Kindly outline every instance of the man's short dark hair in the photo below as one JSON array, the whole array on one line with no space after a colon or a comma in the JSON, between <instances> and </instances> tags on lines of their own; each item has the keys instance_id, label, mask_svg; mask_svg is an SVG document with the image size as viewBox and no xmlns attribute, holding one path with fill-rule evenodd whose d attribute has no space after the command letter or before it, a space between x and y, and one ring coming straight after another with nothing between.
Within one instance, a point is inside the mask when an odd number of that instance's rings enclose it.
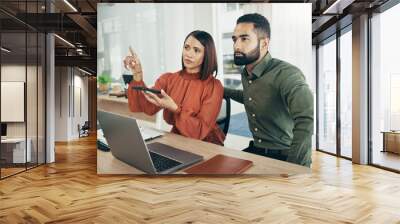
<instances>
[{"instance_id":1,"label":"man's short dark hair","mask_svg":"<svg viewBox=\"0 0 400 224\"><path fill-rule=\"evenodd\" d=\"M263 16L257 13L253 13L251 14L246 14L238 18L236 24L243 23L252 23L254 24L254 28L258 36L258 38L263 38L267 37L270 38L271 33L270 29L270 25L267 19Z\"/></svg>"}]
</instances>

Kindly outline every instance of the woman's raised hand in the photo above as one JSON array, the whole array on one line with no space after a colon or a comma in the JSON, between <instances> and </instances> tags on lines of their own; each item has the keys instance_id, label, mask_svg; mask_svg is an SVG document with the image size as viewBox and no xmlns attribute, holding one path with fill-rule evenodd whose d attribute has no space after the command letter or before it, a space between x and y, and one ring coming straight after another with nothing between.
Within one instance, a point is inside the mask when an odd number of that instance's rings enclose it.
<instances>
[{"instance_id":1,"label":"woman's raised hand","mask_svg":"<svg viewBox=\"0 0 400 224\"><path fill-rule=\"evenodd\" d=\"M130 46L129 49L129 55L125 57L124 61L124 67L132 72L135 81L141 81L143 78L143 74L141 64L139 59L137 55Z\"/></svg>"}]
</instances>

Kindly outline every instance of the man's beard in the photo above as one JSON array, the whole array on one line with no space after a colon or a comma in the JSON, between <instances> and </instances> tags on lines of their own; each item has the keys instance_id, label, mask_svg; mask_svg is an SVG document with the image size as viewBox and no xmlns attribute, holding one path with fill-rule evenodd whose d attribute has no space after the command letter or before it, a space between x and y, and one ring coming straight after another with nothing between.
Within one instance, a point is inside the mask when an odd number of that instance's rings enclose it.
<instances>
[{"instance_id":1,"label":"man's beard","mask_svg":"<svg viewBox=\"0 0 400 224\"><path fill-rule=\"evenodd\" d=\"M259 43L258 43L256 48L252 50L246 54L239 52L235 52L234 57L234 64L237 65L247 65L252 63L256 61L260 56L260 54ZM241 56L237 56L236 53L240 53L242 54Z\"/></svg>"}]
</instances>

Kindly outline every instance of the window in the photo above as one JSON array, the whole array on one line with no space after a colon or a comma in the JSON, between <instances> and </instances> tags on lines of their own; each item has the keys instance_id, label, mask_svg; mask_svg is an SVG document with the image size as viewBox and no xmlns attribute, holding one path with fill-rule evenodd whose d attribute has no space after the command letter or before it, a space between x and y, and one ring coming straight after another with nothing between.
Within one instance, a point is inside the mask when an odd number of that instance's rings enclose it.
<instances>
[{"instance_id":1,"label":"window","mask_svg":"<svg viewBox=\"0 0 400 224\"><path fill-rule=\"evenodd\" d=\"M318 116L319 120L318 125L318 149L324 151L332 153L336 153L336 41L333 37L332 40L324 44L319 46L318 51L318 61L319 67L318 72L319 76L317 86L318 84Z\"/></svg>"},{"instance_id":2,"label":"window","mask_svg":"<svg viewBox=\"0 0 400 224\"><path fill-rule=\"evenodd\" d=\"M341 121L340 130L341 138L340 154L345 157L352 158L352 37L351 26L350 30L340 36L340 123Z\"/></svg>"},{"instance_id":3,"label":"window","mask_svg":"<svg viewBox=\"0 0 400 224\"><path fill-rule=\"evenodd\" d=\"M398 52L400 52L400 30L394 27L398 27L397 22L400 21L400 3L393 7L379 14L375 14L371 19L372 38L371 63L372 67L371 76L371 120L372 154L371 156L373 164L397 170L400 170L400 149L396 154L396 150L400 148L400 132L394 132L400 130L400 102L399 98L400 94L400 64L398 60ZM391 150L392 146L388 145L394 143L393 150ZM385 139L385 135L391 139Z\"/></svg>"}]
</instances>

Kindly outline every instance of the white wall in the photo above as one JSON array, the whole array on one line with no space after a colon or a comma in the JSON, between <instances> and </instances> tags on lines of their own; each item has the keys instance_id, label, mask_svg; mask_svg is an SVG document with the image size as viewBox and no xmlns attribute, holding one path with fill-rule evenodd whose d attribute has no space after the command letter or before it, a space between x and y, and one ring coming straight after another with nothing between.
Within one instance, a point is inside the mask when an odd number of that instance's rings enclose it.
<instances>
[{"instance_id":1,"label":"white wall","mask_svg":"<svg viewBox=\"0 0 400 224\"><path fill-rule=\"evenodd\" d=\"M20 82L24 82L26 85L26 108L23 104L21 111L24 115L26 110L27 121L19 122L7 122L7 137L12 138L24 138L26 134L28 139L30 139L33 162L36 162L37 154L38 153L39 163L44 163L44 133L45 135L44 126L45 124L43 111L44 109L44 91L43 87L44 83L42 71L42 67L19 65L21 64L3 64L1 67L1 81ZM10 113L13 108L6 108L2 107L1 110ZM7 96L2 95L2 98ZM25 80L27 76L27 81Z\"/></svg>"},{"instance_id":2,"label":"white wall","mask_svg":"<svg viewBox=\"0 0 400 224\"><path fill-rule=\"evenodd\" d=\"M27 70L29 76L31 74L36 74L36 67L32 66L27 66L27 67L20 65L1 65L1 81L22 82L26 82L25 78ZM28 76L29 86L32 88L27 88L27 105L29 108L27 110L28 127L28 129L36 129L36 109L37 105L36 98L36 81ZM25 137L25 122L8 122L7 132L8 137ZM2 108L2 110L8 110L11 108ZM30 131L28 130L28 138L29 136Z\"/></svg>"},{"instance_id":3,"label":"white wall","mask_svg":"<svg viewBox=\"0 0 400 224\"><path fill-rule=\"evenodd\" d=\"M55 130L55 141L69 141L78 138L78 124L83 125L88 119L88 78L81 75L84 75L79 70L69 67L56 67L55 86L56 86L55 97L55 121L56 125ZM81 104L82 114L80 114L79 107Z\"/></svg>"},{"instance_id":4,"label":"white wall","mask_svg":"<svg viewBox=\"0 0 400 224\"><path fill-rule=\"evenodd\" d=\"M67 122L68 112L68 88L69 82L68 72L68 67L56 67L55 70L55 114L54 112L55 118L55 141L67 141L68 137L67 138L68 128Z\"/></svg>"},{"instance_id":5,"label":"white wall","mask_svg":"<svg viewBox=\"0 0 400 224\"><path fill-rule=\"evenodd\" d=\"M119 79L123 73L130 73L124 70L122 63L123 58L128 54L128 47L131 46L140 57L144 73L144 81L150 84L154 82L159 75L168 71L176 71L181 69L181 56L183 45L183 41L187 34L196 29L204 30L210 33L214 36L215 26L214 12L211 4L139 4L98 4L98 51L104 55L104 59L99 59L99 73L105 70L111 70L111 74L114 79Z\"/></svg>"}]
</instances>

